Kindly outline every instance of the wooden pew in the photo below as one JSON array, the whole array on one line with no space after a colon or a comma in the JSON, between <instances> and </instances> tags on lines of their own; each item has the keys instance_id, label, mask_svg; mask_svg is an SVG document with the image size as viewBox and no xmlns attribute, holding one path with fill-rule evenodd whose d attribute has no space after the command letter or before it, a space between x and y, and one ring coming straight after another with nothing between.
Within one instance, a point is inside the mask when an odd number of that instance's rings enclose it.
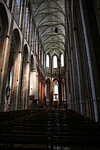
<instances>
[{"instance_id":1,"label":"wooden pew","mask_svg":"<svg viewBox=\"0 0 100 150\"><path fill-rule=\"evenodd\" d=\"M77 146L82 145L82 146L86 145L88 146L93 145L93 146L97 145L100 146L100 141L99 143L100 137L100 126L93 121L90 120L72 111L56 111L50 110L52 111L42 111L35 113L30 113L30 116L26 117L25 117L22 119L20 118L8 124L8 128L5 127L7 126L2 126L2 131L0 137L0 143L6 144L11 143L9 144L14 146L16 144L23 144L21 145L28 144L36 144L44 146L47 148L50 146L52 148L55 146L64 146L68 145L73 146L71 145ZM92 145L91 143L92 141Z\"/></svg>"}]
</instances>

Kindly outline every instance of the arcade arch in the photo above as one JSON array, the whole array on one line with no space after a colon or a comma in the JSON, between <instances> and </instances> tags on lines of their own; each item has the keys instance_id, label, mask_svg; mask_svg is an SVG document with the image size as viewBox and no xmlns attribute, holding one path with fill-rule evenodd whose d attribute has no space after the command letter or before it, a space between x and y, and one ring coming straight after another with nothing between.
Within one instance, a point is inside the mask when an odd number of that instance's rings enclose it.
<instances>
[{"instance_id":1,"label":"arcade arch","mask_svg":"<svg viewBox=\"0 0 100 150\"><path fill-rule=\"evenodd\" d=\"M11 92L8 102L8 108L12 110L17 110L19 107L19 100L18 102L19 96L19 91L20 75L20 67L19 69L20 63L20 56L21 58L19 51L20 53L20 47L21 43L20 36L18 29L14 29L12 33L11 44L10 48L10 52L8 64L8 70L6 84L6 90L9 86ZM15 98L16 96L16 100Z\"/></svg>"}]
</instances>

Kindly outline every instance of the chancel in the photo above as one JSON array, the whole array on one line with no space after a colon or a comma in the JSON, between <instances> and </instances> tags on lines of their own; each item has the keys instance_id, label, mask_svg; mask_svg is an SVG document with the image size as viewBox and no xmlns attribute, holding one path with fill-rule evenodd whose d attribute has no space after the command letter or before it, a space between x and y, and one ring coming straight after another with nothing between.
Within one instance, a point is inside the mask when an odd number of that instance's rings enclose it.
<instances>
[{"instance_id":1,"label":"chancel","mask_svg":"<svg viewBox=\"0 0 100 150\"><path fill-rule=\"evenodd\" d=\"M75 150L100 150L100 0L0 0L0 149L34 149Z\"/></svg>"}]
</instances>

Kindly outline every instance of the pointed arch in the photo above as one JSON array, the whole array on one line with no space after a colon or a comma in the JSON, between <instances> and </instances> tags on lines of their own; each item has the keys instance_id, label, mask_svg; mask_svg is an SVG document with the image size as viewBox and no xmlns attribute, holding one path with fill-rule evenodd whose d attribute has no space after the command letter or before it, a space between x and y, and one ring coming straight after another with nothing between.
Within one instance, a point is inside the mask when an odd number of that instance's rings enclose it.
<instances>
[{"instance_id":1,"label":"pointed arch","mask_svg":"<svg viewBox=\"0 0 100 150\"><path fill-rule=\"evenodd\" d=\"M20 69L19 67L21 62L19 61L21 56L20 57L21 53L19 53L20 51L21 41L20 34L17 28L15 28L12 33L11 44L10 50L9 63L9 72L10 76L8 77L9 79L9 85L11 89L11 96L9 104L10 102L10 110L17 110L19 107L19 92L20 76ZM15 98L16 96L16 100Z\"/></svg>"}]
</instances>

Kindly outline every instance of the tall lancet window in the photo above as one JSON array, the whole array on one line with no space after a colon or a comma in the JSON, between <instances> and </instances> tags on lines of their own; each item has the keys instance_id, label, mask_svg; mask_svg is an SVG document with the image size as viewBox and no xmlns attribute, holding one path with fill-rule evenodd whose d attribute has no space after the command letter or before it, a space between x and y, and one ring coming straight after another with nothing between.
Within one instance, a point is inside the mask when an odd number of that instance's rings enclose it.
<instances>
[{"instance_id":1,"label":"tall lancet window","mask_svg":"<svg viewBox=\"0 0 100 150\"><path fill-rule=\"evenodd\" d=\"M64 56L65 55L61 54L61 67L65 66L64 65Z\"/></svg>"},{"instance_id":2,"label":"tall lancet window","mask_svg":"<svg viewBox=\"0 0 100 150\"><path fill-rule=\"evenodd\" d=\"M49 67L49 55L46 55L46 67Z\"/></svg>"},{"instance_id":3,"label":"tall lancet window","mask_svg":"<svg viewBox=\"0 0 100 150\"><path fill-rule=\"evenodd\" d=\"M57 56L55 54L53 57L53 68L57 68Z\"/></svg>"}]
</instances>

